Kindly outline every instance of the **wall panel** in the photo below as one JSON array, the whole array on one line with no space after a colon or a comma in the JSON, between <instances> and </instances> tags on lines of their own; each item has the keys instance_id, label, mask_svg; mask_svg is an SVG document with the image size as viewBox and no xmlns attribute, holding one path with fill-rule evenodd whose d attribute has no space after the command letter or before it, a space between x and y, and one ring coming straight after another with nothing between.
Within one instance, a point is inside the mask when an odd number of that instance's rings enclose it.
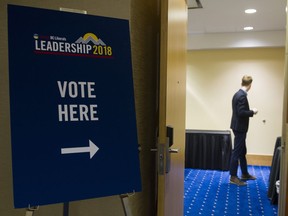
<instances>
[{"instance_id":1,"label":"wall panel","mask_svg":"<svg viewBox=\"0 0 288 216\"><path fill-rule=\"evenodd\" d=\"M138 136L139 144L142 149L140 154L143 191L128 198L131 210L135 216L142 216L153 215L155 210L155 159L153 154L149 150L156 144L156 92L157 62L158 14L158 1L152 0L142 1L120 0L85 0L81 1L73 0L68 1L64 0L51 0L47 1L41 0L37 1L33 0L2 0L0 3L0 70L0 171L0 215L11 216L25 215L25 210L21 209L15 210L13 206L12 187L11 143L10 136L8 69L7 15L7 4L12 4L58 10L61 7L87 10L88 14L95 15L126 19L130 19L133 73L134 79ZM124 213L119 196L112 196L103 198L86 200L70 203L70 212L69 216L78 216L82 215L89 216L95 215L108 216L122 216ZM54 204L56 205L41 206L37 214L44 216L63 216L63 204ZM31 171L28 167L27 172Z\"/></svg>"}]
</instances>

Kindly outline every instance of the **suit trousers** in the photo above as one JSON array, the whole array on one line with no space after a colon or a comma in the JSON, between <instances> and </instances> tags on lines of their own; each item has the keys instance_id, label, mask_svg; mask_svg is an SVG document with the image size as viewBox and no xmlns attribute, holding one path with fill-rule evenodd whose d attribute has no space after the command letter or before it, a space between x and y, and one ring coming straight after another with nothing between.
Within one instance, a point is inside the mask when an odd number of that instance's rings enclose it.
<instances>
[{"instance_id":1,"label":"suit trousers","mask_svg":"<svg viewBox=\"0 0 288 216\"><path fill-rule=\"evenodd\" d=\"M237 176L237 172L239 161L242 174L243 175L244 175L248 174L247 165L246 155L247 151L246 146L246 138L247 132L241 132L233 130L234 136L234 148L232 152L230 167L230 175L233 176Z\"/></svg>"}]
</instances>

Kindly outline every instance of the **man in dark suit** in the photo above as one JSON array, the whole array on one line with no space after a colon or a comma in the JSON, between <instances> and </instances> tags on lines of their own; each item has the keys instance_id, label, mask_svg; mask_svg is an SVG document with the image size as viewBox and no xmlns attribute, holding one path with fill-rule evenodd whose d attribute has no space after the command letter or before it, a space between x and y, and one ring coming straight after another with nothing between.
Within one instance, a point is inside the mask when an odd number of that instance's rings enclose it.
<instances>
[{"instance_id":1,"label":"man in dark suit","mask_svg":"<svg viewBox=\"0 0 288 216\"><path fill-rule=\"evenodd\" d=\"M233 111L232 115L231 124L230 128L233 130L234 136L234 148L232 154L230 166L230 182L239 186L244 186L248 184L243 180L254 180L257 178L251 175L250 175L247 169L246 151L246 137L249 125L249 118L254 116L258 112L256 108L250 110L248 101L247 96L247 92L250 90L253 80L251 76L246 76L246 75L242 78L241 89L234 94L232 101L232 111ZM240 161L240 166L242 174L241 179L238 178L237 173L238 165Z\"/></svg>"}]
</instances>

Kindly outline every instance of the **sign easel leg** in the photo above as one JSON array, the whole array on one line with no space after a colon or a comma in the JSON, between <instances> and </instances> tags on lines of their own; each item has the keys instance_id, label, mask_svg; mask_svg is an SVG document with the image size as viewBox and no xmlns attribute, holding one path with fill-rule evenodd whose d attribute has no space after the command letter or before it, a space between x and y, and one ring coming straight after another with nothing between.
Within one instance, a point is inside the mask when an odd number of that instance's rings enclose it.
<instances>
[{"instance_id":1,"label":"sign easel leg","mask_svg":"<svg viewBox=\"0 0 288 216\"><path fill-rule=\"evenodd\" d=\"M63 216L69 216L69 202L67 202L63 204Z\"/></svg>"}]
</instances>

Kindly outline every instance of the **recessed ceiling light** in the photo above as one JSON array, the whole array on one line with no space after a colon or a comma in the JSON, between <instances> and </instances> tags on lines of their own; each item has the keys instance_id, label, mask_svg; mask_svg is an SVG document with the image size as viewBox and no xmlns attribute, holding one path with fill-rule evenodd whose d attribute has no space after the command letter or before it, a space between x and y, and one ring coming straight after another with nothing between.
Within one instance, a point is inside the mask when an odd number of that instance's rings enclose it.
<instances>
[{"instance_id":1,"label":"recessed ceiling light","mask_svg":"<svg viewBox=\"0 0 288 216\"><path fill-rule=\"evenodd\" d=\"M248 30L253 30L255 28L248 26L250 27L244 27L244 30L250 31Z\"/></svg>"},{"instance_id":2,"label":"recessed ceiling light","mask_svg":"<svg viewBox=\"0 0 288 216\"><path fill-rule=\"evenodd\" d=\"M255 10L257 9L248 9L244 11L246 12L244 13L251 14L258 12Z\"/></svg>"}]
</instances>

